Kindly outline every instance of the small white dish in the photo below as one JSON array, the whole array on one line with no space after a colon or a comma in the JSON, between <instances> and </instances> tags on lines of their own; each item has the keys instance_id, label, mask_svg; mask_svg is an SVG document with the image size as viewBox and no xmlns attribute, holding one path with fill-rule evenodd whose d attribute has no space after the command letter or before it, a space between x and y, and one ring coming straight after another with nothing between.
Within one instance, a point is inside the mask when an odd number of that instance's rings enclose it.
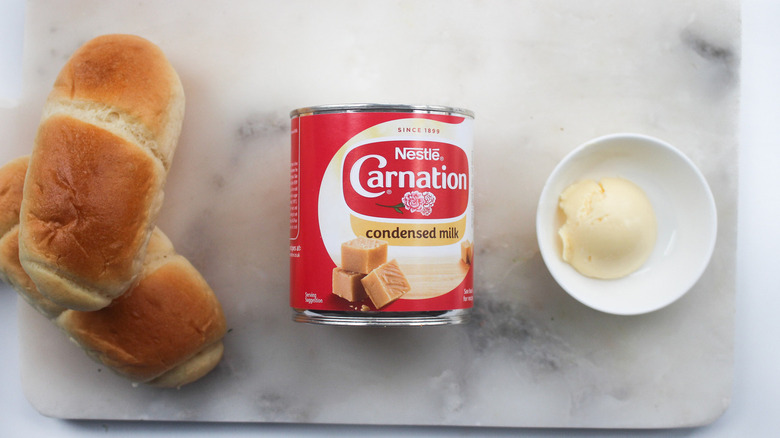
<instances>
[{"instance_id":1,"label":"small white dish","mask_svg":"<svg viewBox=\"0 0 780 438\"><path fill-rule=\"evenodd\" d=\"M537 237L542 257L553 277L564 290L580 302L594 309L611 314L628 315L648 313L669 305L684 295L698 280L708 265L714 249L717 231L717 216L714 198L704 177L690 159L668 143L648 136L636 134L612 134L592 140L576 148L559 163L549 177L542 191L538 205L536 224ZM565 220L558 206L559 194L571 184L584 179L600 180L605 177L621 177L634 182L645 191L655 210L658 226L657 240L653 253L640 269L625 277L612 280L601 280L584 276L563 260L561 254L562 245L558 230Z\"/></svg>"}]
</instances>

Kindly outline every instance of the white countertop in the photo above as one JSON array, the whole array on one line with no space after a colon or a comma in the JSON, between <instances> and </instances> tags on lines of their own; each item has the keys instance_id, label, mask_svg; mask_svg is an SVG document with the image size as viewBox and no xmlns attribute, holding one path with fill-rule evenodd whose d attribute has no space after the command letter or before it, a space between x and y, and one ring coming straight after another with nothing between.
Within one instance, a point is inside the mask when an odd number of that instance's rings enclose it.
<instances>
[{"instance_id":1,"label":"white countertop","mask_svg":"<svg viewBox=\"0 0 780 438\"><path fill-rule=\"evenodd\" d=\"M780 196L773 195L780 179L774 169L780 165L780 149L774 145L774 139L780 137L780 105L780 87L777 83L777 73L780 69L780 55L775 47L780 35L776 24L780 18L780 3L768 0L751 0L743 3L742 92L739 198L739 212L734 385L730 406L724 415L712 425L697 429L676 431L671 434L702 436L764 435L780 427L780 420L773 410L780 393L780 378L775 371L780 359L775 336L780 326L774 310L780 308L780 288L772 274L776 269L776 249L780 243L780 233L773 232L773 226L780 218ZM0 334L0 344L6 352L2 360L0 407L4 421L0 422L0 433L4 436L88 436L95 434L114 436L198 435L215 434L237 436L309 436L351 434L374 436L395 435L399 433L436 436L458 436L469 435L508 436L517 434L517 430L454 428L423 428L254 424L162 423L89 421L65 421L41 416L25 399L19 377L17 312L15 295L0 296L0 313L8 326ZM20 0L3 0L0 5L0 105L13 105L21 83L21 49L24 3ZM597 434L592 431L560 430L523 430L524 435L548 436ZM639 433L669 436L670 431ZM612 436L632 433L613 431Z\"/></svg>"}]
</instances>

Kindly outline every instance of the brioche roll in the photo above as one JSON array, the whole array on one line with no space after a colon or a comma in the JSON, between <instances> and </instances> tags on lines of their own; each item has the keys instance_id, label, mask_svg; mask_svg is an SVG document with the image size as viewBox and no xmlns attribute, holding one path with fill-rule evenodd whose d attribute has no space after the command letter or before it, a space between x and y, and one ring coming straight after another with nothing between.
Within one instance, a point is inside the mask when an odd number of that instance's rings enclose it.
<instances>
[{"instance_id":1,"label":"brioche roll","mask_svg":"<svg viewBox=\"0 0 780 438\"><path fill-rule=\"evenodd\" d=\"M20 216L19 253L22 266L43 294L58 305L77 310L95 310L105 307L134 284L141 271L145 253L163 197L163 188L178 139L184 114L184 94L177 74L159 48L143 38L129 35L106 35L91 40L76 51L61 71L45 104L27 174Z\"/></svg>"},{"instance_id":2,"label":"brioche roll","mask_svg":"<svg viewBox=\"0 0 780 438\"><path fill-rule=\"evenodd\" d=\"M226 332L226 323L221 306L209 285L187 259L177 254L169 239L156 227L150 239L138 281L109 305L97 311L80 311L63 308L42 294L21 266L18 250L18 217L26 159L18 159L0 168L0 232L0 277L14 287L21 296L42 314L51 320L92 358L131 380L161 387L178 387L197 380L215 367L221 359L224 348L221 340ZM17 213L17 223L13 222L14 209Z\"/></svg>"}]
</instances>

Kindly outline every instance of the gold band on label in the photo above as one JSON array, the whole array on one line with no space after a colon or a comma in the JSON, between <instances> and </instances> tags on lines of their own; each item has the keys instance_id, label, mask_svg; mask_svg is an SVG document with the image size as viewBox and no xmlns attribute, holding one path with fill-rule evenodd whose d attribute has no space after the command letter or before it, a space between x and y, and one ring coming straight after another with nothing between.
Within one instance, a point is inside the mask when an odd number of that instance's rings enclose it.
<instances>
[{"instance_id":1,"label":"gold band on label","mask_svg":"<svg viewBox=\"0 0 780 438\"><path fill-rule=\"evenodd\" d=\"M387 241L390 246L442 246L457 243L465 236L466 222L466 215L454 222L434 223L390 223L367 220L350 215L351 226L354 233L358 236Z\"/></svg>"}]
</instances>

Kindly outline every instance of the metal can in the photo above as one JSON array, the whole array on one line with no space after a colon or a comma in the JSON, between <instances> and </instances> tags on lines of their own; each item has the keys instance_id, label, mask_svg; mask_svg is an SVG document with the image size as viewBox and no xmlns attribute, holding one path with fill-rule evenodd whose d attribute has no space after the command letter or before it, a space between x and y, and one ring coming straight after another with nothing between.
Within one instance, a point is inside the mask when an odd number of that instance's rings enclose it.
<instances>
[{"instance_id":1,"label":"metal can","mask_svg":"<svg viewBox=\"0 0 780 438\"><path fill-rule=\"evenodd\" d=\"M356 326L414 326L455 324L464 322L473 304L474 225L472 173L473 126L474 114L469 110L440 106L373 104L349 104L316 106L292 110L291 115L290 298L294 321L321 324Z\"/></svg>"}]
</instances>

